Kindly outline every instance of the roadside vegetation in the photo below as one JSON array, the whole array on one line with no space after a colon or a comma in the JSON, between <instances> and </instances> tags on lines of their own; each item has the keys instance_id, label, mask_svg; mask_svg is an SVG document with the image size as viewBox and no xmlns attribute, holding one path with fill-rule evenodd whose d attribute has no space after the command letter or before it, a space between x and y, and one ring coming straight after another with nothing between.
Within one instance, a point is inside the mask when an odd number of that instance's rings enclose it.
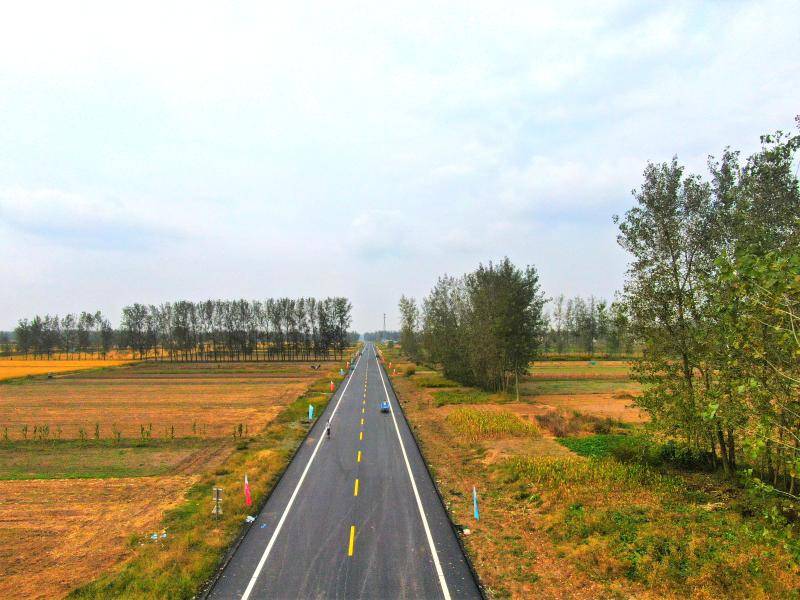
<instances>
[{"instance_id":1,"label":"roadside vegetation","mask_svg":"<svg viewBox=\"0 0 800 600\"><path fill-rule=\"evenodd\" d=\"M774 497L758 496L713 469L683 444L654 433L629 410L614 418L603 415L605 394L596 392L594 402L584 401L582 412L549 405L552 396L524 395L518 404L513 394L490 394L469 388L459 388L460 397L478 399L473 403L439 404L434 398L443 390L425 385L427 377L401 375L407 360L398 348L382 347L383 358L398 372L391 378L455 524L470 531L461 537L491 598L563 597L578 598L614 597L671 598L698 597L790 597L800 584L800 537ZM479 490L480 520L472 518L471 486ZM575 363L576 378L587 366Z\"/></svg>"},{"instance_id":2,"label":"roadside vegetation","mask_svg":"<svg viewBox=\"0 0 800 600\"><path fill-rule=\"evenodd\" d=\"M460 437L470 442L476 442L481 440L513 436L539 436L539 431L536 425L522 420L512 413L507 411L495 411L464 407L458 408L446 416L447 422L456 436Z\"/></svg>"},{"instance_id":3,"label":"roadside vegetation","mask_svg":"<svg viewBox=\"0 0 800 600\"><path fill-rule=\"evenodd\" d=\"M439 370L460 387L430 390L419 376L392 377L456 524L470 523L464 539L481 578L493 597L796 597L800 584L800 442L800 189L794 168L800 136L779 133L762 138L762 149L745 160L729 149L709 161L710 178L687 174L678 161L647 165L634 207L616 219L620 244L631 255L625 286L614 303L558 297L548 316L532 266L520 271L506 260L458 278L442 277L418 308L415 299L400 298L400 344L383 350L401 373L409 361L415 370ZM543 436L512 434L513 427L480 436L480 427L453 427L458 419L480 422L470 411L503 411L537 425ZM483 501L480 522L471 518L470 491L475 484ZM629 358L629 363L597 361L611 349ZM515 335L524 330L529 345L521 345Z\"/></svg>"}]
</instances>

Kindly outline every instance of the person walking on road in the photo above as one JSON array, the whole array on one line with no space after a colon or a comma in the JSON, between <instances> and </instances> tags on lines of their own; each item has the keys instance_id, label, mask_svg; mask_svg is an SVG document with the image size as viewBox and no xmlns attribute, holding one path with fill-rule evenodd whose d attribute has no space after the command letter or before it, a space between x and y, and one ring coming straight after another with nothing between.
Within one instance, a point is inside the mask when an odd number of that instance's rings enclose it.
<instances>
[{"instance_id":1,"label":"person walking on road","mask_svg":"<svg viewBox=\"0 0 800 600\"><path fill-rule=\"evenodd\" d=\"M331 420L328 420L326 426L326 435L329 440L331 437Z\"/></svg>"}]
</instances>

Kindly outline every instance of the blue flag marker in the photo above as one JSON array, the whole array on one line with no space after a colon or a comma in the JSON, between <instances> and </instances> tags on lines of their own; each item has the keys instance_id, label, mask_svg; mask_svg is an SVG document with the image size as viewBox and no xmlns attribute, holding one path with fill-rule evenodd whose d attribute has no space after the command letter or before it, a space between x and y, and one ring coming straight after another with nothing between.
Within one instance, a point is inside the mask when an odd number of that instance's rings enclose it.
<instances>
[{"instance_id":1,"label":"blue flag marker","mask_svg":"<svg viewBox=\"0 0 800 600\"><path fill-rule=\"evenodd\" d=\"M314 407L311 403L309 406L309 408L308 417L309 421L313 420Z\"/></svg>"},{"instance_id":2,"label":"blue flag marker","mask_svg":"<svg viewBox=\"0 0 800 600\"><path fill-rule=\"evenodd\" d=\"M478 503L477 492L475 486L473 486L473 494L474 514L474 518L479 521L479 514Z\"/></svg>"}]
</instances>

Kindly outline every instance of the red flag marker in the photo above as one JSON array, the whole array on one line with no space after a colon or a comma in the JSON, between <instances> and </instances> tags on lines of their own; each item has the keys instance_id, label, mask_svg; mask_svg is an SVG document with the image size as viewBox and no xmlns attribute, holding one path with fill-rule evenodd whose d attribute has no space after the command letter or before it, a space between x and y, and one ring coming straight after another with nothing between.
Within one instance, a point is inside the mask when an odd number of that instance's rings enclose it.
<instances>
[{"instance_id":1,"label":"red flag marker","mask_svg":"<svg viewBox=\"0 0 800 600\"><path fill-rule=\"evenodd\" d=\"M251 492L247 476L245 473L244 488L245 498L245 502L247 506L252 506Z\"/></svg>"},{"instance_id":2,"label":"red flag marker","mask_svg":"<svg viewBox=\"0 0 800 600\"><path fill-rule=\"evenodd\" d=\"M330 382L330 391L333 392L335 388L334 389L334 384L332 380Z\"/></svg>"}]
</instances>

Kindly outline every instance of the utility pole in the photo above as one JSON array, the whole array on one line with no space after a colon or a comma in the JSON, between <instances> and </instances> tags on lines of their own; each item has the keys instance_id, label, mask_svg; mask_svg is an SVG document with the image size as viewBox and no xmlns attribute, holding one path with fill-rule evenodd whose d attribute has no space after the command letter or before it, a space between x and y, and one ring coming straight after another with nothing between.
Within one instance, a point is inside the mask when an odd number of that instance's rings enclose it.
<instances>
[{"instance_id":1,"label":"utility pole","mask_svg":"<svg viewBox=\"0 0 800 600\"><path fill-rule=\"evenodd\" d=\"M387 314L383 313L383 335L385 341L386 331L386 315Z\"/></svg>"}]
</instances>

